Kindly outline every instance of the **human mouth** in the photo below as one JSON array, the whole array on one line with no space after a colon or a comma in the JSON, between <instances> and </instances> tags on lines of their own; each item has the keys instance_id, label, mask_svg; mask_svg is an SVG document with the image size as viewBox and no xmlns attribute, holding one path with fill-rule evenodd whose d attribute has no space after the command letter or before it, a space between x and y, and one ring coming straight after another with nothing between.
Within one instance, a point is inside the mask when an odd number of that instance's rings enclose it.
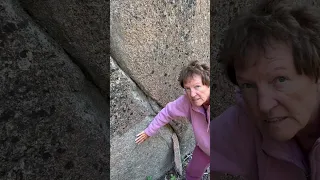
<instances>
[{"instance_id":1,"label":"human mouth","mask_svg":"<svg viewBox=\"0 0 320 180\"><path fill-rule=\"evenodd\" d=\"M271 124L280 122L286 119L288 117L278 117L274 118L269 118L264 120L264 122Z\"/></svg>"}]
</instances>

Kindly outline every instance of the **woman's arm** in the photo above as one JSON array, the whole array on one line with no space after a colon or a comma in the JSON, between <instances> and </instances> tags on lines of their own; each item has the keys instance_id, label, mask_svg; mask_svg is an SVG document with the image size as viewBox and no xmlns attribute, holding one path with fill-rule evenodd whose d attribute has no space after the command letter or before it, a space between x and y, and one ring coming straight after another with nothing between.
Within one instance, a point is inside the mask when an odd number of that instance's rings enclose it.
<instances>
[{"instance_id":1,"label":"woman's arm","mask_svg":"<svg viewBox=\"0 0 320 180\"><path fill-rule=\"evenodd\" d=\"M148 136L153 136L160 128L168 123L172 120L179 117L184 117L190 119L190 107L191 107L190 103L188 99L184 94L174 101L169 103L160 111L149 125L144 131Z\"/></svg>"}]
</instances>

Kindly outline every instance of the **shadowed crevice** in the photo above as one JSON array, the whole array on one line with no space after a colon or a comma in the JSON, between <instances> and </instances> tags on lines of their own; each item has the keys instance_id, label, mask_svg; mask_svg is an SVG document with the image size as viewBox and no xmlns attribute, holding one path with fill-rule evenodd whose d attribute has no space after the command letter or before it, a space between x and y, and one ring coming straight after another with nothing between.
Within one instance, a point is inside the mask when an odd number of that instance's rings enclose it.
<instances>
[{"instance_id":1,"label":"shadowed crevice","mask_svg":"<svg viewBox=\"0 0 320 180\"><path fill-rule=\"evenodd\" d=\"M73 56L72 55L63 45L59 43L59 41L54 38L54 37L50 35L46 27L42 26L40 22L39 24L37 19L33 14L33 13L23 6L21 4L20 0L13 0L17 2L17 8L20 8L25 14L29 16L29 18L42 32L47 38L52 40L55 44L57 44L60 49L62 49L69 58L81 71L87 80L95 86L99 91L103 98L104 97L107 102L110 98L109 97L109 92L105 92L106 90L99 86L99 84L98 80L95 80L94 76L95 75L90 72L90 69L83 64ZM109 53L107 50L106 59L109 59L110 54ZM104 80L110 83L110 82L110 78L108 78ZM106 60L106 64L110 62ZM107 47L108 49L110 48L108 47Z\"/></svg>"},{"instance_id":2,"label":"shadowed crevice","mask_svg":"<svg viewBox=\"0 0 320 180\"><path fill-rule=\"evenodd\" d=\"M153 111L154 114L157 114L159 110L156 109L162 109L163 107L147 93L146 92L142 86L133 79L131 75L130 77L130 73L126 72L126 68L121 67L121 63L120 65L118 60L117 62L117 58L116 60L111 54L111 56L115 63L127 77L131 80L141 93L143 93L147 100L149 105Z\"/></svg>"}]
</instances>

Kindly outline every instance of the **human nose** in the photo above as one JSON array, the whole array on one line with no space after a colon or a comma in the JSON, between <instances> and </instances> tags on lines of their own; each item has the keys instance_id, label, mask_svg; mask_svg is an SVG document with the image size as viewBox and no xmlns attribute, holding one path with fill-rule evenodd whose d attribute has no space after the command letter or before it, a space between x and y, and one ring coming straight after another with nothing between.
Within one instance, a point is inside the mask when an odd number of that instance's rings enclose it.
<instances>
[{"instance_id":1,"label":"human nose","mask_svg":"<svg viewBox=\"0 0 320 180\"><path fill-rule=\"evenodd\" d=\"M276 106L277 105L277 101L274 99L273 94L270 90L263 89L265 90L259 90L258 96L259 106L260 111L266 114L268 114L272 108Z\"/></svg>"},{"instance_id":2,"label":"human nose","mask_svg":"<svg viewBox=\"0 0 320 180\"><path fill-rule=\"evenodd\" d=\"M196 90L195 89L191 89L190 92L191 97L197 96L196 95Z\"/></svg>"}]
</instances>

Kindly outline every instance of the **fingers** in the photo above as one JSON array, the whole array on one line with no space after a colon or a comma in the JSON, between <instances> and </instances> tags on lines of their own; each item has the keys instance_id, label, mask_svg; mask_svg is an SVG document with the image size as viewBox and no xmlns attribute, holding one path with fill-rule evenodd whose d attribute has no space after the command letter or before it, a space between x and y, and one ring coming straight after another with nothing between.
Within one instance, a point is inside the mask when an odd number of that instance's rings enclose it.
<instances>
[{"instance_id":1,"label":"fingers","mask_svg":"<svg viewBox=\"0 0 320 180\"><path fill-rule=\"evenodd\" d=\"M137 138L135 140L136 143L139 144L140 144L146 140L149 136L146 134L145 133L144 131L142 132L137 135L136 134Z\"/></svg>"},{"instance_id":2,"label":"fingers","mask_svg":"<svg viewBox=\"0 0 320 180\"><path fill-rule=\"evenodd\" d=\"M135 141L138 143L139 143L143 142L146 138L147 137L143 134L139 136L138 136Z\"/></svg>"},{"instance_id":3,"label":"fingers","mask_svg":"<svg viewBox=\"0 0 320 180\"><path fill-rule=\"evenodd\" d=\"M135 136L140 136L142 134L146 132L143 131L138 134Z\"/></svg>"},{"instance_id":4,"label":"fingers","mask_svg":"<svg viewBox=\"0 0 320 180\"><path fill-rule=\"evenodd\" d=\"M144 139L140 138L142 139L137 139L136 142L138 144L140 144L146 140Z\"/></svg>"},{"instance_id":5,"label":"fingers","mask_svg":"<svg viewBox=\"0 0 320 180\"><path fill-rule=\"evenodd\" d=\"M146 138L143 136L139 136L141 137L136 138L135 142L138 144L140 144L145 141Z\"/></svg>"}]
</instances>

